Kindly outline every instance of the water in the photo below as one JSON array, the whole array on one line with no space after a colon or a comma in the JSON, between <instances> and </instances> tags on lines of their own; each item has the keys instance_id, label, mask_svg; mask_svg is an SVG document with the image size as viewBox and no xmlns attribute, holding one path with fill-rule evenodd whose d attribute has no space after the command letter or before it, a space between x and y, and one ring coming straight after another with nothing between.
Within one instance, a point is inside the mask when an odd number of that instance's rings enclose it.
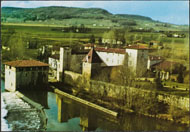
<instances>
[{"instance_id":1,"label":"water","mask_svg":"<svg viewBox=\"0 0 190 132\"><path fill-rule=\"evenodd\" d=\"M6 105L3 100L2 95L1 97L1 130L4 131L11 131L11 129L8 123L7 124L7 120L5 120L5 118L7 115L8 111L6 109ZM5 91L4 90L4 80L1 80L1 92Z\"/></svg>"},{"instance_id":2,"label":"water","mask_svg":"<svg viewBox=\"0 0 190 132\"><path fill-rule=\"evenodd\" d=\"M65 97L63 97L63 102L62 107L63 109L61 117L62 117L62 122L58 122L58 107L56 103L56 96L54 93L45 91L23 91L21 92L34 101L40 104L45 107L45 111L47 115L48 119L47 126L47 131L80 131L84 130L93 131L143 131L156 131L154 130L161 131L161 130L168 131L187 131L188 129L186 126L168 121L152 118L147 117L134 114L126 114L120 119L114 118L101 112L74 101Z\"/></svg>"}]
</instances>

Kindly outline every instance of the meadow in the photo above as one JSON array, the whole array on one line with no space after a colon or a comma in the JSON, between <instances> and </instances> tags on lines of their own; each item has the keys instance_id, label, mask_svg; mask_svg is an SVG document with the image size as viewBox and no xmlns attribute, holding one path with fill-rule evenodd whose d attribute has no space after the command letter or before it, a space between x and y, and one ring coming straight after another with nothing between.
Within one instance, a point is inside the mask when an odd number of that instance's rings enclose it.
<instances>
[{"instance_id":1,"label":"meadow","mask_svg":"<svg viewBox=\"0 0 190 132\"><path fill-rule=\"evenodd\" d=\"M36 41L38 45L38 47L40 47L44 45L58 45L62 46L67 45L79 45L84 44L89 42L91 36L94 35L96 40L96 43L98 43L98 39L101 37L103 38L105 33L109 31L115 29L113 28L109 29L110 28L100 27L96 27L92 26L87 28L91 29L89 31L84 33L74 32L65 32L61 30L66 26L64 26L60 27L55 25L53 26L48 26L45 24L31 24L19 23L15 24L11 23L8 24L3 22L1 30L2 45L5 46L12 41L9 40L15 37L21 37L24 47L26 47L27 42L30 41ZM160 50L156 50L149 54L155 55L159 55L163 56L167 59L170 60L174 60L184 64L188 67L189 55L189 35L190 34L186 33L186 38L177 38L163 37L163 33L153 32L128 32L124 30L126 29L120 29L125 31L125 35L124 36L126 40L127 43L130 43L131 41L142 40L146 43L148 43L152 40L159 41L163 43L164 49ZM37 53L36 49L31 50L25 48L26 52L31 58L35 58ZM16 34L13 37L12 34ZM117 29L118 29L118 27L114 28Z\"/></svg>"}]
</instances>

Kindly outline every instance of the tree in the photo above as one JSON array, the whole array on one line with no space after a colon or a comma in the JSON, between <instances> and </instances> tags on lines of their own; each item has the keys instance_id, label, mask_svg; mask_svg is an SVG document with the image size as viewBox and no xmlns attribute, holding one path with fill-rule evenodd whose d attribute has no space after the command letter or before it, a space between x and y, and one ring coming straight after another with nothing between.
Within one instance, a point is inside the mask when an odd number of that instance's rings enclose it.
<instances>
[{"instance_id":1,"label":"tree","mask_svg":"<svg viewBox=\"0 0 190 132\"><path fill-rule=\"evenodd\" d=\"M163 87L160 77L160 73L158 72L155 80L156 90L161 90Z\"/></svg>"},{"instance_id":2,"label":"tree","mask_svg":"<svg viewBox=\"0 0 190 132\"><path fill-rule=\"evenodd\" d=\"M177 81L180 83L183 83L184 81L183 73L184 72L180 71L177 77Z\"/></svg>"},{"instance_id":3,"label":"tree","mask_svg":"<svg viewBox=\"0 0 190 132\"><path fill-rule=\"evenodd\" d=\"M13 60L18 59L22 59L24 58L25 48L24 44L23 39L21 36L23 35L21 34L15 34L17 33L13 34L10 38L8 43L8 47L10 47L10 51L9 58L12 58Z\"/></svg>"},{"instance_id":4,"label":"tree","mask_svg":"<svg viewBox=\"0 0 190 132\"><path fill-rule=\"evenodd\" d=\"M102 43L102 37L99 37L98 42L101 46Z\"/></svg>"},{"instance_id":5,"label":"tree","mask_svg":"<svg viewBox=\"0 0 190 132\"><path fill-rule=\"evenodd\" d=\"M135 76L132 69L129 67L127 65L128 61L127 63L127 57L125 57L124 62L124 64L122 66L114 67L112 69L110 77L111 82L116 84L128 86L131 86L132 82L132 81L135 77Z\"/></svg>"},{"instance_id":6,"label":"tree","mask_svg":"<svg viewBox=\"0 0 190 132\"><path fill-rule=\"evenodd\" d=\"M89 42L91 43L95 43L95 36L93 35L91 35Z\"/></svg>"},{"instance_id":7,"label":"tree","mask_svg":"<svg viewBox=\"0 0 190 132\"><path fill-rule=\"evenodd\" d=\"M130 43L133 43L134 39L134 35L130 35L129 39Z\"/></svg>"}]
</instances>

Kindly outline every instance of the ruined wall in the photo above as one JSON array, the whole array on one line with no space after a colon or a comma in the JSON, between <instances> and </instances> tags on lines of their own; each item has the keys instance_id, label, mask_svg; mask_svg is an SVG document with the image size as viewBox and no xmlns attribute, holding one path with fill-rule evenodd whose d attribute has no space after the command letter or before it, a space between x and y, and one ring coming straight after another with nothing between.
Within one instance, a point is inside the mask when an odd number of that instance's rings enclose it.
<instances>
[{"instance_id":1,"label":"ruined wall","mask_svg":"<svg viewBox=\"0 0 190 132\"><path fill-rule=\"evenodd\" d=\"M146 90L137 88L121 86L116 85L109 83L99 81L95 81L91 80L90 83L90 91L93 92L100 94L104 96L116 97L117 98L122 98L126 97L127 104L128 103L132 103L134 99L133 97L142 97L146 98L146 96L150 96L151 94L155 94L155 92L153 91ZM158 101L162 101L168 104L169 105L175 106L181 108L185 110L189 110L189 98L174 95L160 94L156 97L160 100Z\"/></svg>"},{"instance_id":2,"label":"ruined wall","mask_svg":"<svg viewBox=\"0 0 190 132\"><path fill-rule=\"evenodd\" d=\"M80 84L81 83L80 80L82 80L82 74L77 73L70 71L64 71L64 83L68 84L72 86L76 86Z\"/></svg>"},{"instance_id":3,"label":"ruined wall","mask_svg":"<svg viewBox=\"0 0 190 132\"><path fill-rule=\"evenodd\" d=\"M91 92L99 94L101 96L106 96L123 99L125 97L127 102L126 102L128 106L130 106L135 102L135 98L142 97L145 99L149 96L154 95L155 93L154 91L146 90L137 88L121 86L108 83L100 81L88 80L84 80L84 79L81 74L79 74L69 71L65 71L64 76L64 82L71 85L76 87L80 87L82 86L84 87ZM157 97L159 100L164 102L171 106L175 106L181 108L185 110L189 110L189 98L174 95L160 94Z\"/></svg>"}]
</instances>

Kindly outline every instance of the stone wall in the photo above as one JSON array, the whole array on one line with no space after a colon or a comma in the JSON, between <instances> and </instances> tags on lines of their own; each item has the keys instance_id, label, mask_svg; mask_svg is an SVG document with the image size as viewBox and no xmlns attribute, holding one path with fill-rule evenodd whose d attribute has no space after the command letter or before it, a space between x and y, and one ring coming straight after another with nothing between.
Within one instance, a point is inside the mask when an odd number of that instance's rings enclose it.
<instances>
[{"instance_id":1,"label":"stone wall","mask_svg":"<svg viewBox=\"0 0 190 132\"><path fill-rule=\"evenodd\" d=\"M126 97L127 103L133 103L133 97L144 97L146 100L146 96L149 96L155 94L155 92L153 91L145 90L137 88L121 86L99 81L95 81L91 80L90 83L90 91L93 92L100 94L103 96L106 96L118 98L122 98ZM157 97L159 101L162 101L168 104L169 105L175 106L181 108L185 110L189 110L189 98L173 95L163 94L159 94Z\"/></svg>"},{"instance_id":2,"label":"stone wall","mask_svg":"<svg viewBox=\"0 0 190 132\"><path fill-rule=\"evenodd\" d=\"M72 86L76 86L74 87L81 85L82 79L82 74L77 73L70 71L64 71L64 83L68 84Z\"/></svg>"},{"instance_id":3,"label":"stone wall","mask_svg":"<svg viewBox=\"0 0 190 132\"><path fill-rule=\"evenodd\" d=\"M73 86L78 87L82 86L86 88L91 92L99 94L101 96L106 96L123 99L125 97L127 102L126 102L128 106L130 106L134 103L135 99L135 98L142 97L145 99L149 96L156 94L154 91L146 90L137 88L121 86L112 84L100 81L96 81L92 80L89 81L84 79L81 74L76 73L69 71L65 71L64 74L64 82ZM181 108L185 110L189 110L189 98L174 95L160 94L157 97L159 101L162 101L166 103L171 106L171 105L174 106Z\"/></svg>"}]
</instances>

